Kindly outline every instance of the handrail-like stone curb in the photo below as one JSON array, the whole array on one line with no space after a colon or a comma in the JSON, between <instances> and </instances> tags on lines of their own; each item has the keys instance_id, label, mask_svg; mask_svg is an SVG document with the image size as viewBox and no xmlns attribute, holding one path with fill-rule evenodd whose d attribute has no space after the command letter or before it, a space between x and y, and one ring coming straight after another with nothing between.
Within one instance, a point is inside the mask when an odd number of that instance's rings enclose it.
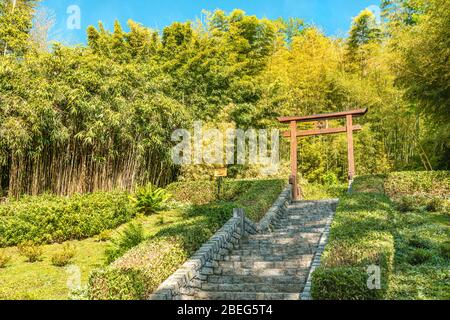
<instances>
[{"instance_id":1,"label":"handrail-like stone curb","mask_svg":"<svg viewBox=\"0 0 450 320\"><path fill-rule=\"evenodd\" d=\"M314 272L321 264L321 259L326 246L328 242L329 234L336 210L332 210L332 212L327 219L326 225L324 231L321 236L317 249L311 264L306 284L302 293L301 292L300 300L312 300L311 292L312 284L312 276ZM332 205L336 205L339 203L339 199L332 199L328 200L324 200L321 202L329 203Z\"/></svg>"},{"instance_id":2,"label":"handrail-like stone curb","mask_svg":"<svg viewBox=\"0 0 450 320\"><path fill-rule=\"evenodd\" d=\"M232 249L238 245L241 238L246 235L259 233L270 229L274 222L286 212L287 208L291 201L291 185L289 185L280 195L276 201L259 223L255 223L246 217L242 209L235 209L232 218L218 231L186 262L173 274L165 281L161 284L155 292L149 296L149 300L175 300L189 290L188 286L196 287L208 274L212 274L214 266Z\"/></svg>"}]
</instances>

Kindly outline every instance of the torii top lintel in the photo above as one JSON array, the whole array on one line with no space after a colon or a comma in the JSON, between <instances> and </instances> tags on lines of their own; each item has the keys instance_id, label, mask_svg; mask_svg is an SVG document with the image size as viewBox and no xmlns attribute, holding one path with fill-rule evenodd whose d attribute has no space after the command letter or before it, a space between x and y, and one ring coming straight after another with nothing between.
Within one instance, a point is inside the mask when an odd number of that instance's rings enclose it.
<instances>
[{"instance_id":1,"label":"torii top lintel","mask_svg":"<svg viewBox=\"0 0 450 320\"><path fill-rule=\"evenodd\" d=\"M279 122L283 123L295 121L298 122L305 122L325 120L329 119L333 119L344 118L350 115L353 116L361 116L365 115L368 111L367 107L366 109L361 109L348 111L331 113L325 114L314 115L298 117L279 117L278 120Z\"/></svg>"}]
</instances>

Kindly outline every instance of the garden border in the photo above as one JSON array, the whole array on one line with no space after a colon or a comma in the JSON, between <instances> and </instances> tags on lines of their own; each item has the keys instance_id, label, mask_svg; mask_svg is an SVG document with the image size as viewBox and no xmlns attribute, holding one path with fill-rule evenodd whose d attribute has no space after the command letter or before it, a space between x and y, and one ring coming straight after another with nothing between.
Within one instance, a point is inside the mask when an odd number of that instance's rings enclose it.
<instances>
[{"instance_id":1,"label":"garden border","mask_svg":"<svg viewBox=\"0 0 450 320\"><path fill-rule=\"evenodd\" d=\"M331 213L327 220L325 228L321 236L316 252L312 261L307 280L303 291L300 296L300 300L313 300L311 294L312 280L312 276L314 272L321 264L321 259L329 238L330 229L336 213L336 209L331 211ZM328 200L323 200L320 202L324 202L337 205L339 204L339 199L330 199Z\"/></svg>"}]
</instances>

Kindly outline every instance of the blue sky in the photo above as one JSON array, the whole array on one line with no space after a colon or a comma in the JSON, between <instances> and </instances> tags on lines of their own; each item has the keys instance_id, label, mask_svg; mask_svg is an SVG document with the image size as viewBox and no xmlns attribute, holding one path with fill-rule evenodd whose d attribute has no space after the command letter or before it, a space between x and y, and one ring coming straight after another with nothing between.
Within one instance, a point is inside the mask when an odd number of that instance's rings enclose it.
<instances>
[{"instance_id":1,"label":"blue sky","mask_svg":"<svg viewBox=\"0 0 450 320\"><path fill-rule=\"evenodd\" d=\"M42 0L40 5L45 7L55 14L56 23L50 35L51 40L56 40L68 44L86 43L86 28L90 25L97 25L98 21L102 21L107 28L111 29L116 18L125 26L128 19L132 19L154 29L161 29L175 21L195 20L202 17L202 9L212 11L219 8L229 12L236 8L242 9L249 14L267 18L290 17L299 17L310 23L320 26L326 34L336 36L345 36L350 26L352 18L365 8L369 7L376 8L380 0L166 0L162 1L158 0ZM66 9L74 5L78 6L80 10L80 29L69 29L66 22L70 16Z\"/></svg>"}]
</instances>

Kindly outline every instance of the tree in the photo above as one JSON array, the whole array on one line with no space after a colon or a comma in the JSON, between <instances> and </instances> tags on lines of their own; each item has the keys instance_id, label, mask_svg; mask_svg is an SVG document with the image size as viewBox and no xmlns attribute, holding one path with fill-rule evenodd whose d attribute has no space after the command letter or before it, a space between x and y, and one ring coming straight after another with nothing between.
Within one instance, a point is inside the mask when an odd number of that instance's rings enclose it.
<instances>
[{"instance_id":1,"label":"tree","mask_svg":"<svg viewBox=\"0 0 450 320\"><path fill-rule=\"evenodd\" d=\"M396 63L398 82L406 91L408 97L413 101L417 102L417 110L424 114L429 116L438 123L450 124L450 29L450 2L445 0L430 0L424 14L419 17L415 25L403 31L397 31L392 42L393 47L399 58Z\"/></svg>"},{"instance_id":2,"label":"tree","mask_svg":"<svg viewBox=\"0 0 450 320\"><path fill-rule=\"evenodd\" d=\"M366 70L368 62L378 49L382 39L382 35L380 27L377 22L374 14L369 10L365 8L358 16L354 18L347 42L347 58L349 65L354 71L358 70L361 76L365 76L367 74Z\"/></svg>"},{"instance_id":3,"label":"tree","mask_svg":"<svg viewBox=\"0 0 450 320\"><path fill-rule=\"evenodd\" d=\"M40 7L35 13L33 20L33 26L30 31L30 35L31 41L33 45L37 50L41 51L45 51L49 49L49 44L48 39L50 30L54 26L56 19L54 12L44 7Z\"/></svg>"},{"instance_id":4,"label":"tree","mask_svg":"<svg viewBox=\"0 0 450 320\"><path fill-rule=\"evenodd\" d=\"M2 49L2 54L5 55L9 53L13 53L17 55L23 55L29 46L29 33L32 27L32 19L35 5L37 1L35 0L2 0L0 3L0 46Z\"/></svg>"}]
</instances>

